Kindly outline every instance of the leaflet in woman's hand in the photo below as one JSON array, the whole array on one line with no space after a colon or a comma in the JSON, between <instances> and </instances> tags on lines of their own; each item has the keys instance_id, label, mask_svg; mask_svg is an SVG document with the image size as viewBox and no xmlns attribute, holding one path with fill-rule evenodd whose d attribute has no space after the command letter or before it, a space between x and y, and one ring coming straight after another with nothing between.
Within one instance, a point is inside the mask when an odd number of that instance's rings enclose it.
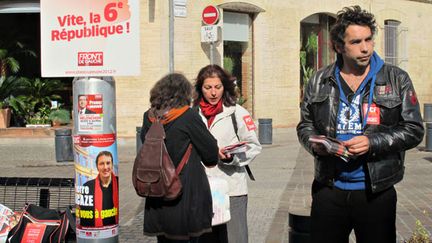
<instances>
[{"instance_id":1,"label":"leaflet in woman's hand","mask_svg":"<svg viewBox=\"0 0 432 243\"><path fill-rule=\"evenodd\" d=\"M235 144L234 144L224 147L224 153L226 154L230 154L243 153L250 149L246 142L240 142Z\"/></svg>"}]
</instances>

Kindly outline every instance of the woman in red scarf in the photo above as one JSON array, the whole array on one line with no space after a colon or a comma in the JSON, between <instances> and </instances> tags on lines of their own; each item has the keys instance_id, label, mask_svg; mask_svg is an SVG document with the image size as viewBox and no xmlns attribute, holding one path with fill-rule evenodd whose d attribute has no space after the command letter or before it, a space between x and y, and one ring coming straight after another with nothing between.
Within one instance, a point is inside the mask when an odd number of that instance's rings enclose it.
<instances>
[{"instance_id":1,"label":"woman in red scarf","mask_svg":"<svg viewBox=\"0 0 432 243\"><path fill-rule=\"evenodd\" d=\"M148 115L156 113L164 117L160 120L164 126L166 136L165 141L166 147L175 166L177 167L188 146L192 143L192 152L188 161L184 166L180 174L180 178L182 185L182 194L174 200L168 202L158 198L146 198L144 221L144 235L157 236L158 242L197 242L199 236L211 231L212 209L212 199L208 180L201 162L208 166L214 166L218 160L218 151L217 142L209 132L197 113L190 108L192 89L190 82L181 74L175 73L166 76L157 82L150 92L151 111L144 112L143 123L141 131L141 139L144 144L145 136L154 118Z\"/></svg>"},{"instance_id":2,"label":"woman in red scarf","mask_svg":"<svg viewBox=\"0 0 432 243\"><path fill-rule=\"evenodd\" d=\"M229 187L228 191L229 197L231 219L225 224L216 225L212 228L213 232L205 235L199 240L205 242L224 242L247 243L248 239L247 216L247 182L248 164L261 152L261 146L255 132L256 128L248 111L241 106L236 104L237 99L234 80L227 72L217 65L208 65L200 70L196 80L195 89L197 96L194 101L194 106L198 108L200 114L202 119L211 133L217 140L219 148L219 156L220 160L217 166L206 170L207 174L212 177L222 178L227 182ZM247 151L233 154L226 153L224 147L231 145L236 144L241 142L246 143Z\"/></svg>"}]
</instances>

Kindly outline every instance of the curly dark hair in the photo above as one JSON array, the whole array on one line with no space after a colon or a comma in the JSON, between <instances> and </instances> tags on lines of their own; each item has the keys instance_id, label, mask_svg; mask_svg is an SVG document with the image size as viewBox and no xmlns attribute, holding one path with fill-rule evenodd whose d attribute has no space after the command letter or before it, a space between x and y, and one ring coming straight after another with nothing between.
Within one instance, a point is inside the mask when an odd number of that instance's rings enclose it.
<instances>
[{"instance_id":1,"label":"curly dark hair","mask_svg":"<svg viewBox=\"0 0 432 243\"><path fill-rule=\"evenodd\" d=\"M178 108L182 107L186 105L190 105L192 96L192 85L184 75L179 73L172 73L165 76L156 83L153 87L150 92L150 101L152 109L161 110L172 108Z\"/></svg>"},{"instance_id":2,"label":"curly dark hair","mask_svg":"<svg viewBox=\"0 0 432 243\"><path fill-rule=\"evenodd\" d=\"M235 88L236 86L234 82L235 78L231 76L231 75L218 65L212 64L214 65L208 65L202 68L199 72L196 79L195 88L194 106L198 106L200 101L203 96L202 88L205 79L214 77L218 77L221 81L224 89L224 92L222 96L223 104L228 107L236 105L237 95Z\"/></svg>"},{"instance_id":3,"label":"curly dark hair","mask_svg":"<svg viewBox=\"0 0 432 243\"><path fill-rule=\"evenodd\" d=\"M345 7L337 13L337 19L335 23L332 27L330 31L331 40L334 51L337 53L336 46L343 47L345 43L344 42L345 31L349 25L356 25L365 26L369 27L371 31L373 36L375 35L377 28L375 19L374 15L362 9L357 5L350 7Z\"/></svg>"}]
</instances>

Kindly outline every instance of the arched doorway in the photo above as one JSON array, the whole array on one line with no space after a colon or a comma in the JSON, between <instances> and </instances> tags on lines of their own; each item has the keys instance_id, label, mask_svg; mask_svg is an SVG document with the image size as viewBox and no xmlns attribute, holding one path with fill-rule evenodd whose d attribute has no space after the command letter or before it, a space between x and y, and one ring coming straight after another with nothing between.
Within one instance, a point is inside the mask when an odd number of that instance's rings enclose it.
<instances>
[{"instance_id":1,"label":"arched doorway","mask_svg":"<svg viewBox=\"0 0 432 243\"><path fill-rule=\"evenodd\" d=\"M223 65L225 69L232 73L232 75L236 77L240 98L238 103L242 105L254 116L254 75L253 77L254 69L254 58L253 54L254 44L253 35L254 27L254 21L260 13L265 11L261 8L252 4L241 2L231 2L218 5L223 11Z\"/></svg>"},{"instance_id":2,"label":"arched doorway","mask_svg":"<svg viewBox=\"0 0 432 243\"><path fill-rule=\"evenodd\" d=\"M326 13L316 13L304 18L300 23L300 78L300 96L302 101L303 95L303 91L310 77L319 69L335 61L336 55L331 45L330 36L330 29L335 21L334 15Z\"/></svg>"}]
</instances>

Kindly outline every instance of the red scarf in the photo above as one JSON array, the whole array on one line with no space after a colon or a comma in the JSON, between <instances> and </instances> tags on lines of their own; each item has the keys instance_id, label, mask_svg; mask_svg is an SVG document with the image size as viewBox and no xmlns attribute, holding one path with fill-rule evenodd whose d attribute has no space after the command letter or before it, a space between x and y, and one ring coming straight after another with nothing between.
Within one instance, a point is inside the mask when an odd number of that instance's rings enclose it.
<instances>
[{"instance_id":1,"label":"red scarf","mask_svg":"<svg viewBox=\"0 0 432 243\"><path fill-rule=\"evenodd\" d=\"M215 116L223 111L222 99L220 99L218 103L215 105L213 105L209 103L203 98L202 98L199 103L201 110L203 114L206 118L207 119L208 127L210 127L215 118Z\"/></svg>"},{"instance_id":2,"label":"red scarf","mask_svg":"<svg viewBox=\"0 0 432 243\"><path fill-rule=\"evenodd\" d=\"M174 108L170 109L167 113L164 114L162 119L160 120L161 124L166 124L176 119L181 115L188 110L189 106L185 105L187 106L185 106L178 108ZM155 117L153 117L150 113L149 118L149 119L152 123L155 121Z\"/></svg>"},{"instance_id":3,"label":"red scarf","mask_svg":"<svg viewBox=\"0 0 432 243\"><path fill-rule=\"evenodd\" d=\"M94 197L95 205L94 203L95 207L94 210L98 212L98 217L95 217L95 227L102 227L103 225L103 220L101 216L101 213L103 209L103 203L102 205L103 197L102 190L101 188L99 176L97 177L95 181ZM119 207L119 201L118 188L117 179L113 172L112 174L111 172L112 195L112 196L114 207L117 211L117 213L115 217L116 219L116 224L118 224L119 210L118 205Z\"/></svg>"}]
</instances>

